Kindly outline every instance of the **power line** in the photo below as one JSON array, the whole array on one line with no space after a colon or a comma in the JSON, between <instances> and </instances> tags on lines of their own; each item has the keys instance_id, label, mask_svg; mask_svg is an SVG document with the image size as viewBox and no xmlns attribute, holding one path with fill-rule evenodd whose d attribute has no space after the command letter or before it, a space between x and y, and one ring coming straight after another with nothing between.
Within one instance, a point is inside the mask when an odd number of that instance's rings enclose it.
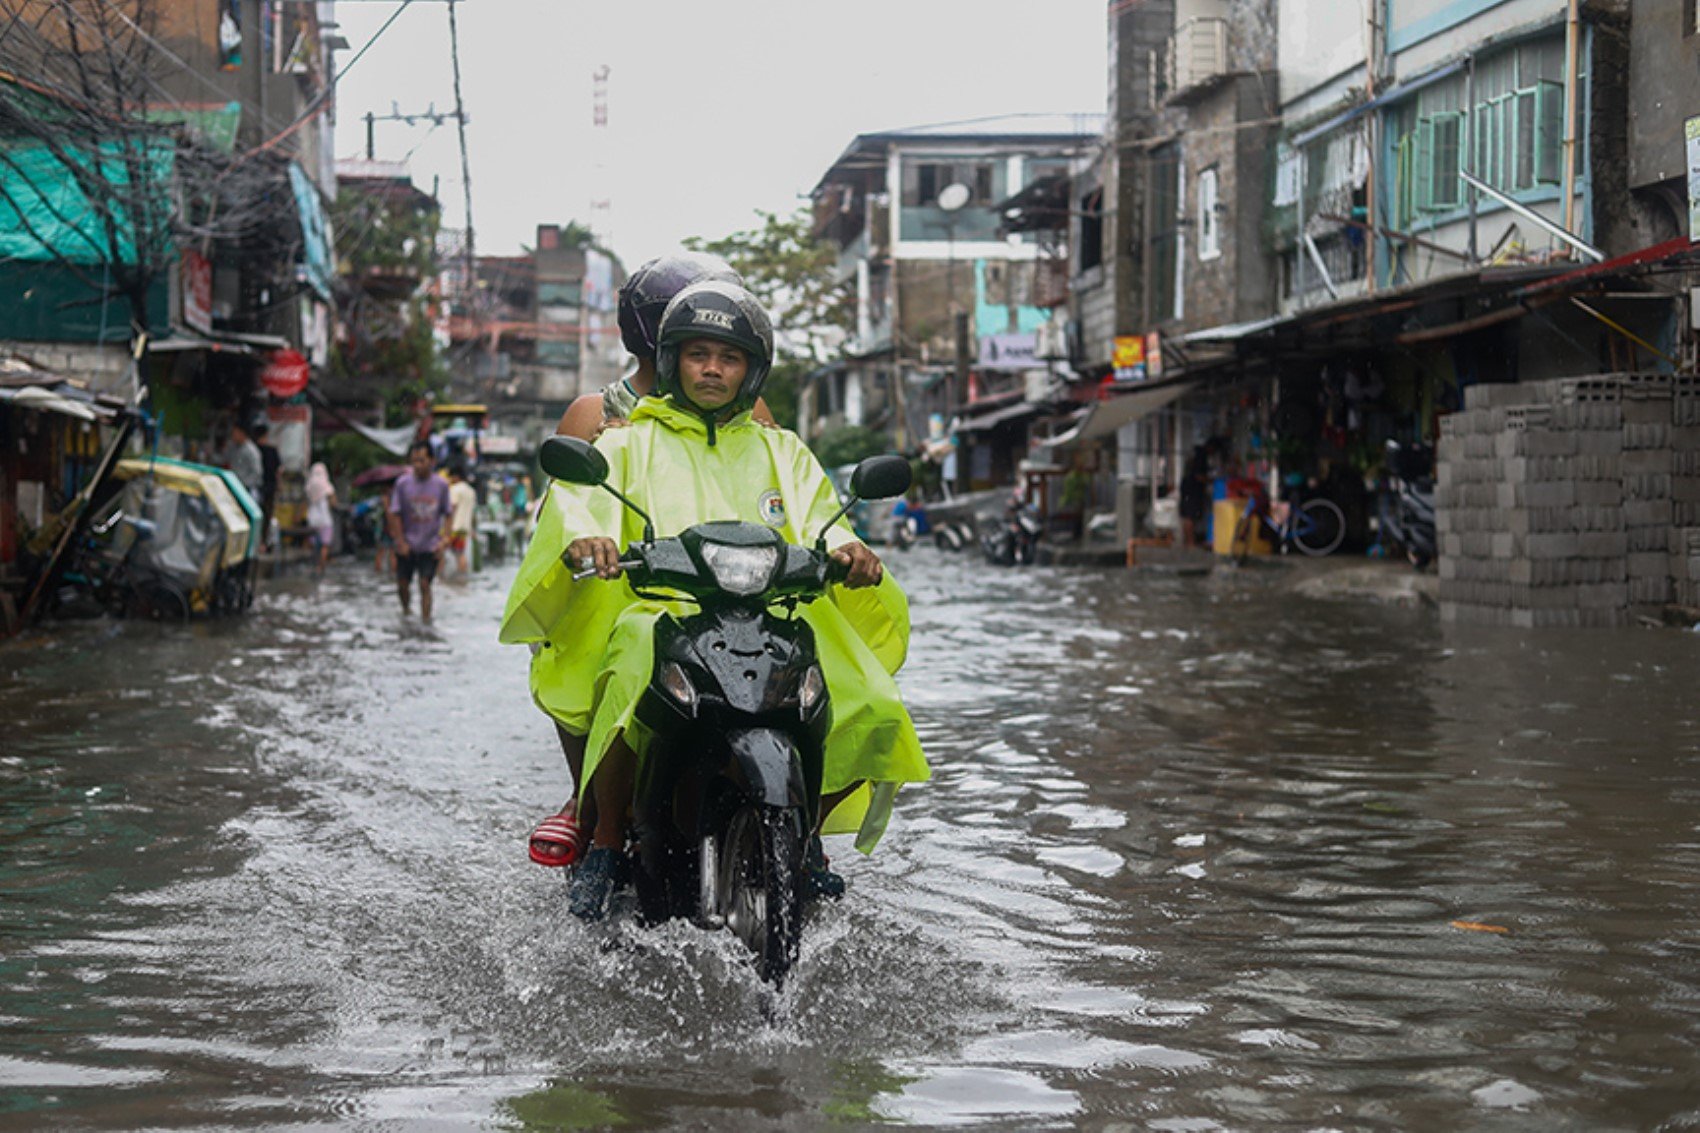
<instances>
[{"instance_id":1,"label":"power line","mask_svg":"<svg viewBox=\"0 0 1700 1133\"><path fill-rule=\"evenodd\" d=\"M285 140L322 110L340 82L415 0L401 0L400 5L345 65L341 67L310 102L298 118L287 127L269 139L237 158L238 164L257 154L268 150ZM452 14L454 0L449 0Z\"/></svg>"}]
</instances>

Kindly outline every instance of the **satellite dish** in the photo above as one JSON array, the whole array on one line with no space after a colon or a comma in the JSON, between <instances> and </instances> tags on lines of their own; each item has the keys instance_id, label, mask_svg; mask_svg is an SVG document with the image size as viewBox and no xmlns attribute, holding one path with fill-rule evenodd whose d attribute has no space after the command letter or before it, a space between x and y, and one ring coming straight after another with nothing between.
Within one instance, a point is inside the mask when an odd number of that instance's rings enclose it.
<instances>
[{"instance_id":1,"label":"satellite dish","mask_svg":"<svg viewBox=\"0 0 1700 1133\"><path fill-rule=\"evenodd\" d=\"M954 182L941 189L937 198L937 206L942 210L948 212L955 212L967 204L971 195L970 189L962 183Z\"/></svg>"}]
</instances>

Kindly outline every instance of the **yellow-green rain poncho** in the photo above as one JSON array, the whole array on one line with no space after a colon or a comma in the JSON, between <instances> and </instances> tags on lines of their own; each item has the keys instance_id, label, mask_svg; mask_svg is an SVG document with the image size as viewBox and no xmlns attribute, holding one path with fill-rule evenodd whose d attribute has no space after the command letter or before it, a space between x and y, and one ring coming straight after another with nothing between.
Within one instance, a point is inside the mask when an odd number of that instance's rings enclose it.
<instances>
[{"instance_id":1,"label":"yellow-green rain poncho","mask_svg":"<svg viewBox=\"0 0 1700 1133\"><path fill-rule=\"evenodd\" d=\"M642 538L642 519L601 488L554 483L547 493L537 527L510 593L499 638L505 643L539 643L531 664L531 688L536 703L571 733L588 736L580 795L613 738L623 732L636 751L644 747L634 710L653 673L653 625L665 611L690 612L691 603L662 603L637 597L625 579L574 581L560 559L575 537L607 536L623 547ZM628 427L606 430L596 444L609 463L608 481L652 517L659 536L671 536L698 522L733 519L766 524L791 543L810 545L840 504L820 464L792 432L758 426L745 411L718 427L711 447L703 419L665 399L651 397L641 400ZM831 699L832 722L825 746L823 794L866 782L828 815L825 833L858 832L856 846L868 853L883 832L897 786L930 777L918 738L892 678L906 656L909 627L907 601L888 571L877 587L852 590L837 586L798 613L812 626ZM854 534L842 520L826 534L829 549L854 540Z\"/></svg>"}]
</instances>

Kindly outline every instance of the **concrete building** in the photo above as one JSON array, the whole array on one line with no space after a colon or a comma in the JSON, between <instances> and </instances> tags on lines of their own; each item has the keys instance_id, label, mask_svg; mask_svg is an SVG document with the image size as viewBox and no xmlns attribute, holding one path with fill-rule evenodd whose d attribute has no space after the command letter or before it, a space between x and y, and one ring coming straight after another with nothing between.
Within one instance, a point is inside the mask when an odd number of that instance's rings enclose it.
<instances>
[{"instance_id":1,"label":"concrete building","mask_svg":"<svg viewBox=\"0 0 1700 1133\"><path fill-rule=\"evenodd\" d=\"M616 317L617 291L625 272L615 257L595 247L563 243L561 226L541 224L534 248L516 256L478 256L476 288L465 287L463 258L455 255L455 233L446 233L450 245L442 250L443 284L453 377L450 395L455 401L485 403L501 431L534 442L549 433L574 397L598 390L621 375L628 360L620 340Z\"/></svg>"},{"instance_id":2,"label":"concrete building","mask_svg":"<svg viewBox=\"0 0 1700 1133\"><path fill-rule=\"evenodd\" d=\"M805 436L858 424L888 431L900 447L915 447L954 420L967 464L956 473L958 482L982 487L1008 481L1025 440L1024 423L1048 397L1048 389L1036 381L1029 401L1026 373L1046 369L1035 357L1039 328L1050 323L1052 308L1042 300L1061 264L1028 232L1005 233L998 206L1032 183L1066 170L1097 150L1102 138L1102 114L1007 117L858 135L813 189L815 233L840 249L838 279L855 292L856 329L841 361L818 372L799 398Z\"/></svg>"}]
</instances>

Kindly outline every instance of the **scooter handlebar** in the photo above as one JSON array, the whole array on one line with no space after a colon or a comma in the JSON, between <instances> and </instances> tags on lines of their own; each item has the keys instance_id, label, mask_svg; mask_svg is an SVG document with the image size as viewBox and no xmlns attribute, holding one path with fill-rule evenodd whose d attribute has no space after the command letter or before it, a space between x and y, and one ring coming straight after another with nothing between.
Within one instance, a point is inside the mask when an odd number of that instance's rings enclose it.
<instances>
[{"instance_id":1,"label":"scooter handlebar","mask_svg":"<svg viewBox=\"0 0 1700 1133\"><path fill-rule=\"evenodd\" d=\"M580 581L595 576L598 568L592 567L573 572L571 578L575 581ZM620 560L617 564L623 572L643 565L642 560L633 559L629 560Z\"/></svg>"}]
</instances>

